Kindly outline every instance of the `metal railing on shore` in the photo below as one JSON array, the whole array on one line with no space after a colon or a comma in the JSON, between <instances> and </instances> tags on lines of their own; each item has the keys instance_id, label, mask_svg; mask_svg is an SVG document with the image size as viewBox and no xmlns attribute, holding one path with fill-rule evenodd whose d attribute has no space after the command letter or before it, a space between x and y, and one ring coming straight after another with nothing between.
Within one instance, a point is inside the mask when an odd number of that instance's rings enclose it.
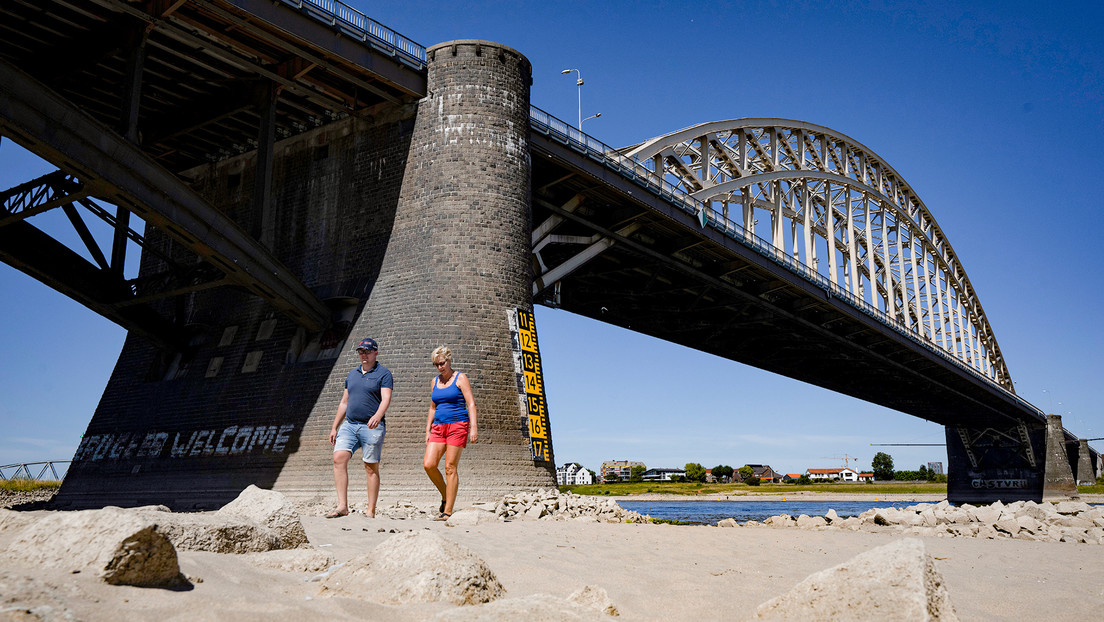
<instances>
[{"instance_id":1,"label":"metal railing on shore","mask_svg":"<svg viewBox=\"0 0 1104 622\"><path fill-rule=\"evenodd\" d=\"M584 133L567 123L534 106L530 106L530 121L532 129L615 171L690 215L700 218L704 215L706 226L754 250L759 254L784 267L824 290L826 295L844 301L913 342L979 379L1003 391L1022 405L1044 417L1044 413L988 376L928 342L907 327L905 323L841 287L797 259L774 247L772 243L756 235L695 198L685 193L634 158L627 157L618 150Z\"/></svg>"},{"instance_id":2,"label":"metal railing on shore","mask_svg":"<svg viewBox=\"0 0 1104 622\"><path fill-rule=\"evenodd\" d=\"M62 481L72 460L53 460L36 462L16 463L0 466L0 480ZM49 477L45 477L48 473Z\"/></svg>"}]
</instances>

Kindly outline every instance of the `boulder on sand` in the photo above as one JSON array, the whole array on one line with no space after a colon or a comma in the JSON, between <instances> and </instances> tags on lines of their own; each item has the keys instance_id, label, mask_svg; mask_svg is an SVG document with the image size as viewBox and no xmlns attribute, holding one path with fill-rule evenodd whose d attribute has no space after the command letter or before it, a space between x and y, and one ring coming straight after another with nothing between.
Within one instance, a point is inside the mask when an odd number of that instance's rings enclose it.
<instances>
[{"instance_id":1,"label":"boulder on sand","mask_svg":"<svg viewBox=\"0 0 1104 622\"><path fill-rule=\"evenodd\" d=\"M300 520L299 513L283 494L277 491L262 489L254 485L249 485L236 499L220 509L215 514L221 517L237 516L268 527L280 538L280 549L296 548L307 544L307 536Z\"/></svg>"},{"instance_id":2,"label":"boulder on sand","mask_svg":"<svg viewBox=\"0 0 1104 622\"><path fill-rule=\"evenodd\" d=\"M841 620L880 622L958 621L943 580L919 539L909 537L865 552L837 566L812 574L787 593L760 605L755 620L790 620L806 622L827 622Z\"/></svg>"},{"instance_id":3,"label":"boulder on sand","mask_svg":"<svg viewBox=\"0 0 1104 622\"><path fill-rule=\"evenodd\" d=\"M8 554L29 563L64 569L70 572L92 572L109 584L169 588L185 587L189 584L180 572L175 548L156 522L137 513L113 507L103 509L52 513L37 520L23 529L8 548Z\"/></svg>"},{"instance_id":4,"label":"boulder on sand","mask_svg":"<svg viewBox=\"0 0 1104 622\"><path fill-rule=\"evenodd\" d=\"M323 583L320 595L364 598L388 605L399 605L424 602L448 602L459 606L489 602L505 595L505 590L483 560L467 549L432 531L398 533L382 543L370 552L353 559L334 571Z\"/></svg>"}]
</instances>

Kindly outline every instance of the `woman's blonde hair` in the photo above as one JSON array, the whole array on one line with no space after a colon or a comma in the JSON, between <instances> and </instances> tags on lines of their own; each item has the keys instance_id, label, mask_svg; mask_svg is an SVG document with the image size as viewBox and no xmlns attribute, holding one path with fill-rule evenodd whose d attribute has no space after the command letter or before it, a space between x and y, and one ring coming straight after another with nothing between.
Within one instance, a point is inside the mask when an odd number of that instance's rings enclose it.
<instances>
[{"instance_id":1,"label":"woman's blonde hair","mask_svg":"<svg viewBox=\"0 0 1104 622\"><path fill-rule=\"evenodd\" d=\"M446 346L439 346L434 349L431 355L431 362L436 362L437 357L442 357L451 364L452 360L452 353L451 349Z\"/></svg>"}]
</instances>

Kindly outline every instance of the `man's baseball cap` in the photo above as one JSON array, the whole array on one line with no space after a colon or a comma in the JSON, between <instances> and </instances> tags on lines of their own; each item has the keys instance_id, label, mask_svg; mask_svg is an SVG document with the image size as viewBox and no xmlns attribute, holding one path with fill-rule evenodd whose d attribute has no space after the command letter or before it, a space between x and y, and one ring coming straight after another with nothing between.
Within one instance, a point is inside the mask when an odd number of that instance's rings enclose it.
<instances>
[{"instance_id":1,"label":"man's baseball cap","mask_svg":"<svg viewBox=\"0 0 1104 622\"><path fill-rule=\"evenodd\" d=\"M359 343L356 349L361 351L361 349L366 350L373 351L378 350L378 346L376 341L370 338L363 338Z\"/></svg>"}]
</instances>

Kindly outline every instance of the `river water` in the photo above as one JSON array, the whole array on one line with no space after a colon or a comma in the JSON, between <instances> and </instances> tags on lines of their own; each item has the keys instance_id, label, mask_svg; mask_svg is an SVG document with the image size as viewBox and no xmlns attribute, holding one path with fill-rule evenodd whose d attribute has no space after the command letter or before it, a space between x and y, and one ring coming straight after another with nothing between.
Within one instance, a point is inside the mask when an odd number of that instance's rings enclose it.
<instances>
[{"instance_id":1,"label":"river water","mask_svg":"<svg viewBox=\"0 0 1104 622\"><path fill-rule=\"evenodd\" d=\"M727 500L715 501L619 500L618 504L622 507L654 518L674 520L697 524L714 524L723 519L732 518L741 523L751 520L762 521L771 516L783 514L788 514L795 517L804 514L811 516L823 516L832 508L842 518L856 516L865 511L874 508L894 507L901 508L917 504L918 502L832 501L741 501Z\"/></svg>"}]
</instances>

